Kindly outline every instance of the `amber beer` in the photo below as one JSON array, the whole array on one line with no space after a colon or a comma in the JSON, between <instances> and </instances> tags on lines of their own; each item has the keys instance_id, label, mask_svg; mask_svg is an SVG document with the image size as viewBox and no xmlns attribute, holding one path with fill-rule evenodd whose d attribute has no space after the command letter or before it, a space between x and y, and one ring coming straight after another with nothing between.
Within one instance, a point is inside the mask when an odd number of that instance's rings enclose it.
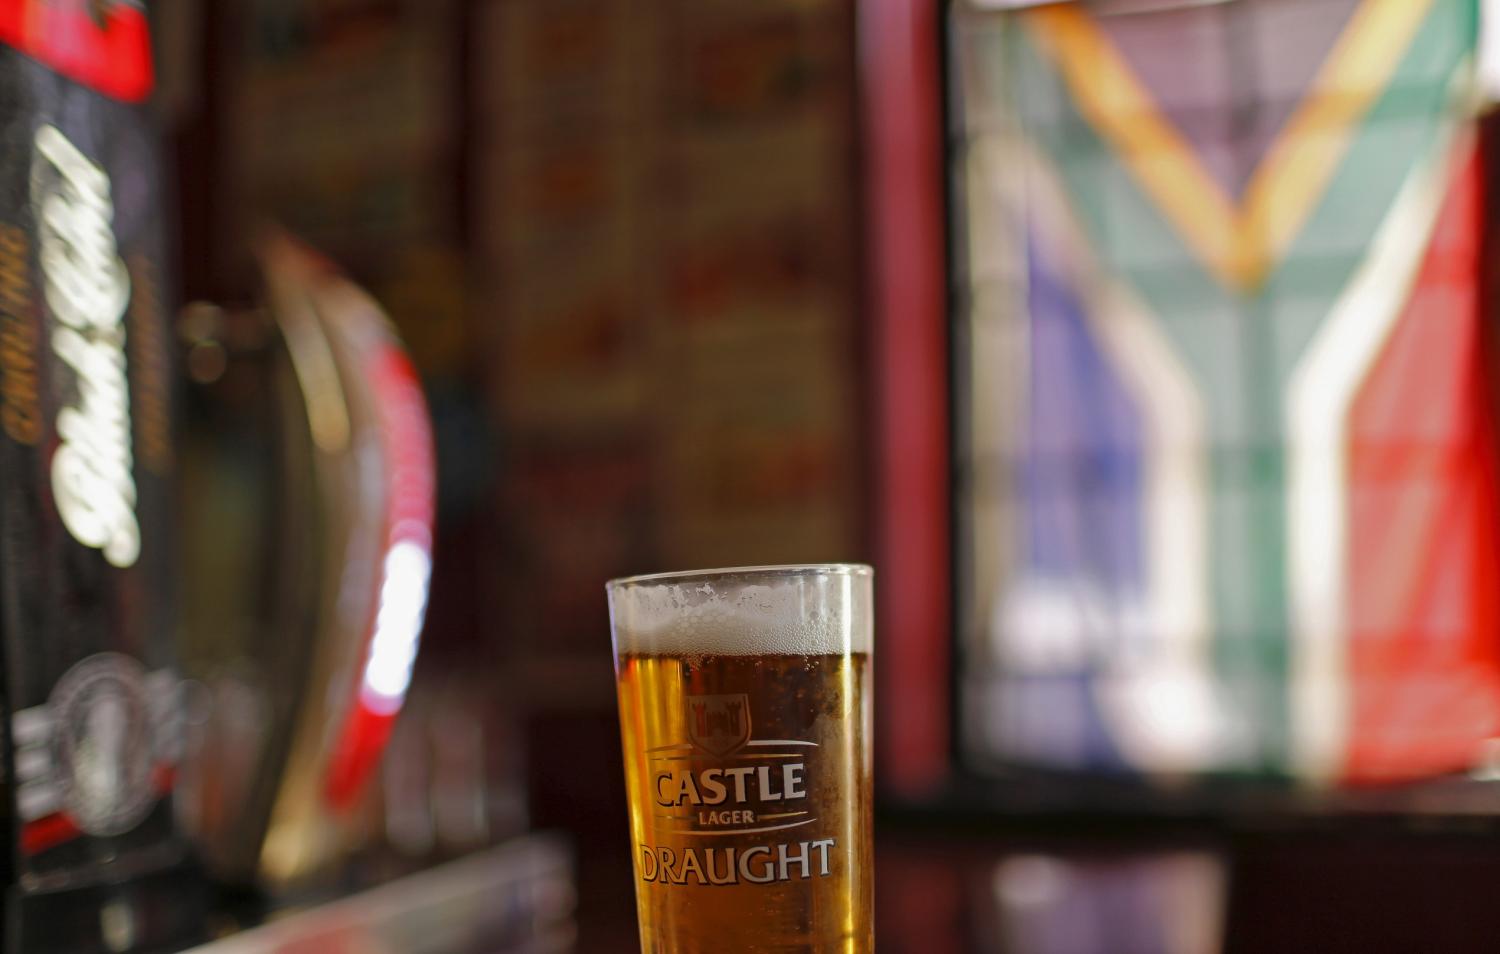
<instances>
[{"instance_id":1,"label":"amber beer","mask_svg":"<svg viewBox=\"0 0 1500 954\"><path fill-rule=\"evenodd\" d=\"M645 954L764 952L872 952L870 568L832 565L705 571L613 581L609 587L641 941Z\"/></svg>"}]
</instances>

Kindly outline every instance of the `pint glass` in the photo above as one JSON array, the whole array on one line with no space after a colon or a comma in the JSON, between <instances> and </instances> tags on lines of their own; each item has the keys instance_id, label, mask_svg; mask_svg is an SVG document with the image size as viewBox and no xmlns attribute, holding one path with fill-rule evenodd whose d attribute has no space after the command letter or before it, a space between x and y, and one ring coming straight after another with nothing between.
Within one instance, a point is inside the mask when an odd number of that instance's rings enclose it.
<instances>
[{"instance_id":1,"label":"pint glass","mask_svg":"<svg viewBox=\"0 0 1500 954\"><path fill-rule=\"evenodd\" d=\"M862 954L873 950L871 816L872 569L856 564L711 570L620 579L608 584L641 942L644 954L737 954L795 952Z\"/></svg>"}]
</instances>

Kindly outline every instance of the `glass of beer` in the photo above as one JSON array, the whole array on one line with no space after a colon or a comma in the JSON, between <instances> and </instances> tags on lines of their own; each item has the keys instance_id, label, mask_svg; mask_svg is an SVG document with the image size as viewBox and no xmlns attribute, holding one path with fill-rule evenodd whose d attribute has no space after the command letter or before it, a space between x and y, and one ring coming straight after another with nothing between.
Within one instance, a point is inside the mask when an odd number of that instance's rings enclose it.
<instances>
[{"instance_id":1,"label":"glass of beer","mask_svg":"<svg viewBox=\"0 0 1500 954\"><path fill-rule=\"evenodd\" d=\"M872 569L841 564L723 569L619 579L608 583L641 943L644 954L737 954L795 952L858 954L873 951L872 905L871 730Z\"/></svg>"}]
</instances>

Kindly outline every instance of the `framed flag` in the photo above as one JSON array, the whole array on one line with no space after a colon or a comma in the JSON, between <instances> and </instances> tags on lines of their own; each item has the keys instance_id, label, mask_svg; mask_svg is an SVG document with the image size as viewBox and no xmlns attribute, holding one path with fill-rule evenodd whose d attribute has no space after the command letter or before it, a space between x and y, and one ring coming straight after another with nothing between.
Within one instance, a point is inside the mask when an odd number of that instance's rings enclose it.
<instances>
[{"instance_id":1,"label":"framed flag","mask_svg":"<svg viewBox=\"0 0 1500 954\"><path fill-rule=\"evenodd\" d=\"M1477 0L1227 0L1194 4L1133 0L1017 6L959 0L946 8L953 431L955 748L962 763L980 770L1022 766L1110 775L1256 777L1336 787L1482 772L1500 734L1500 519L1496 503L1494 322L1483 294L1487 174L1476 58L1480 28Z\"/></svg>"}]
</instances>

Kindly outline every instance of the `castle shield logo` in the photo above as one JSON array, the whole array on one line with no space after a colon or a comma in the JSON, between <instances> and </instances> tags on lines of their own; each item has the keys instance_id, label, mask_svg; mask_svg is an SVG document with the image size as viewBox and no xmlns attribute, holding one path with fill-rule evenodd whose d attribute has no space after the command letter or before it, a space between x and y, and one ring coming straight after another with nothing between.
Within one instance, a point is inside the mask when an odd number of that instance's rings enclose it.
<instances>
[{"instance_id":1,"label":"castle shield logo","mask_svg":"<svg viewBox=\"0 0 1500 954\"><path fill-rule=\"evenodd\" d=\"M751 725L747 694L730 694L688 695L688 731L691 742L699 749L716 757L724 757L743 747L750 739Z\"/></svg>"}]
</instances>

